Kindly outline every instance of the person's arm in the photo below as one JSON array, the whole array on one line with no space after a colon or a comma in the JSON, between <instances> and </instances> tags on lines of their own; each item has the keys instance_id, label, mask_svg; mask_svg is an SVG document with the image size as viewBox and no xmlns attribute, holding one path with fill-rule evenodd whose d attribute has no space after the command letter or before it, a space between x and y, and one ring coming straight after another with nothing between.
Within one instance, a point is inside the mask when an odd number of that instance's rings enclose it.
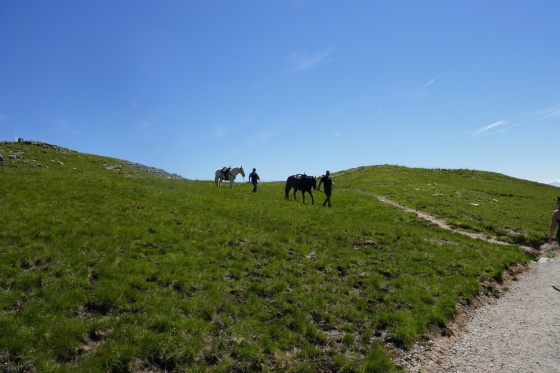
<instances>
[{"instance_id":1,"label":"person's arm","mask_svg":"<svg viewBox=\"0 0 560 373\"><path fill-rule=\"evenodd\" d=\"M554 236L554 232L556 228L560 211L560 210L556 210L553 214L552 216L550 228L549 237L549 243L553 243L555 241Z\"/></svg>"}]
</instances>

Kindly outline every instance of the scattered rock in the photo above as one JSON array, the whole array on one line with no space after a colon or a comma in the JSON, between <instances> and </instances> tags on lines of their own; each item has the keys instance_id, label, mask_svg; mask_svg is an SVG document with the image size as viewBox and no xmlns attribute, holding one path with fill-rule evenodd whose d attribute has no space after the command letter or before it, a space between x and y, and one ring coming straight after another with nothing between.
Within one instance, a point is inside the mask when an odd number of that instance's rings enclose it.
<instances>
[{"instance_id":1,"label":"scattered rock","mask_svg":"<svg viewBox=\"0 0 560 373\"><path fill-rule=\"evenodd\" d=\"M304 256L308 259L311 260L317 260L317 256L315 252L316 251L311 251L308 255Z\"/></svg>"},{"instance_id":2,"label":"scattered rock","mask_svg":"<svg viewBox=\"0 0 560 373\"><path fill-rule=\"evenodd\" d=\"M120 165L118 166L123 167L129 167L152 174L153 174L171 179L182 179L182 176L181 176L177 174L172 174L165 171L161 169L144 165L138 163L128 162Z\"/></svg>"}]
</instances>

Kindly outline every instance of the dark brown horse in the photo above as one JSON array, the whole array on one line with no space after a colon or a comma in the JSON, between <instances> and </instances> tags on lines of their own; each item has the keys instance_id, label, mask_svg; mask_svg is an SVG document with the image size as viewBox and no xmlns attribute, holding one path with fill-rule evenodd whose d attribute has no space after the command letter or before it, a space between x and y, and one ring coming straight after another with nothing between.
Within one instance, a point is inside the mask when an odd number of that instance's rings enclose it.
<instances>
[{"instance_id":1,"label":"dark brown horse","mask_svg":"<svg viewBox=\"0 0 560 373\"><path fill-rule=\"evenodd\" d=\"M312 192L312 188L317 190L316 182L316 178L312 176L308 176L304 174L299 174L295 175L289 176L286 182L285 193L285 199L289 199L289 193L292 188L294 189L293 196L296 201L296 194L298 190L301 190L303 199L303 203L305 203L305 192L309 193L312 199L312 204L314 204L314 198Z\"/></svg>"}]
</instances>

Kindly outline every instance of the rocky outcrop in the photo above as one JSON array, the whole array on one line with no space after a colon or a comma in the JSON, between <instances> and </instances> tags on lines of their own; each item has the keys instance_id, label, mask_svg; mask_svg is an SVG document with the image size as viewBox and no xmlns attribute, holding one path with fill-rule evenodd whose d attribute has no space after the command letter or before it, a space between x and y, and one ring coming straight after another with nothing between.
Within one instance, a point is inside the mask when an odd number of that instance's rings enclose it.
<instances>
[{"instance_id":1,"label":"rocky outcrop","mask_svg":"<svg viewBox=\"0 0 560 373\"><path fill-rule=\"evenodd\" d=\"M121 168L125 167L132 168L139 171L171 179L183 179L183 177L177 174L168 173L165 170L132 162L126 162L116 166L112 166L109 168ZM45 148L45 154L49 150L53 150L59 153L66 154L76 151L39 141L25 140L19 137L17 143L20 144L40 147ZM21 159L25 152L17 151L19 152L13 152L6 157L16 160ZM4 156L6 155L0 153L0 164L4 163ZM44 166L33 160L35 166L48 168L48 166ZM62 161L51 161L60 165L65 165ZM5 145L10 142L4 142ZM0 152L2 152L1 148Z\"/></svg>"},{"instance_id":2,"label":"rocky outcrop","mask_svg":"<svg viewBox=\"0 0 560 373\"><path fill-rule=\"evenodd\" d=\"M161 169L144 165L137 163L128 162L120 165L122 167L128 167L132 168L152 174L168 178L177 179L182 179L182 176L181 176L177 174L172 174L165 171Z\"/></svg>"},{"instance_id":3,"label":"rocky outcrop","mask_svg":"<svg viewBox=\"0 0 560 373\"><path fill-rule=\"evenodd\" d=\"M26 145L32 145L42 147L48 149L53 149L59 152L63 153L70 152L70 150L59 146L46 143L45 142L24 140L23 138L18 138L18 143Z\"/></svg>"}]
</instances>

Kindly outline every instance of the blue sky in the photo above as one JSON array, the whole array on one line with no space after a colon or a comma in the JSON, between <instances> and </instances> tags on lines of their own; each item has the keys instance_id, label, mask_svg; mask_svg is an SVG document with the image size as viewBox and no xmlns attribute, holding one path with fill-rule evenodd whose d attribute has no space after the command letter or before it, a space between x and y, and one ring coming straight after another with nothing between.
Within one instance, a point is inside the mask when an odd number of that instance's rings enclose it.
<instances>
[{"instance_id":1,"label":"blue sky","mask_svg":"<svg viewBox=\"0 0 560 373\"><path fill-rule=\"evenodd\" d=\"M268 0L64 1L5 1L0 2L0 141L14 141L19 137L51 143L86 153L108 156L161 168L191 179L210 180L218 167L243 165L246 169L257 168L263 181L283 180L295 173L318 175L366 165L389 164L430 168L464 168L497 172L524 179L547 183L560 178L557 155L560 126L560 21L560 2L553 0L451 0L401 1Z\"/></svg>"}]
</instances>

